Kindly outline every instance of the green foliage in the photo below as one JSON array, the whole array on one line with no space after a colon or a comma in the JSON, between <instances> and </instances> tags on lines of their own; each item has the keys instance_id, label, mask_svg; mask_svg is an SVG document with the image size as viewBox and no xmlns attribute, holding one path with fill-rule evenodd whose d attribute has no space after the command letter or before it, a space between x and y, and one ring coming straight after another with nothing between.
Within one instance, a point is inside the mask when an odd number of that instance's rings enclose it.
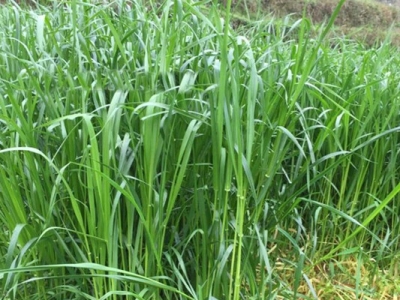
<instances>
[{"instance_id":1,"label":"green foliage","mask_svg":"<svg viewBox=\"0 0 400 300\"><path fill-rule=\"evenodd\" d=\"M399 91L399 56L389 45L367 50L360 45L343 40L335 41L334 46L324 41L343 0L316 39L310 37L310 23L306 18L296 22L287 31L277 34L274 23L257 22L235 33L221 17L216 6L168 0L161 5L137 2L112 8L73 1L28 11L8 6L0 7L0 73L0 223L4 232L0 239L0 290L4 299L243 299L302 298L300 288L305 282L315 299L317 291L307 276L313 262L328 261L353 254L361 261L362 253L368 253L378 268L391 269L398 258L399 214L398 197ZM291 266L293 277L282 280L278 271L280 260ZM358 271L357 295L364 292Z\"/></svg>"}]
</instances>

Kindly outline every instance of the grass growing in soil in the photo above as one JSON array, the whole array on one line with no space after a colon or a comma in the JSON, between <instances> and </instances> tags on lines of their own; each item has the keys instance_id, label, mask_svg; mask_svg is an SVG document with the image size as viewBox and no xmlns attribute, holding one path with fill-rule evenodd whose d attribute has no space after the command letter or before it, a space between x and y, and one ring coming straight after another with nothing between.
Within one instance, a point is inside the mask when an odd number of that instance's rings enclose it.
<instances>
[{"instance_id":1,"label":"grass growing in soil","mask_svg":"<svg viewBox=\"0 0 400 300\"><path fill-rule=\"evenodd\" d=\"M27 10L7 5L0 7L0 224L4 232L0 237L0 290L2 299L337 299L395 299L400 292L398 275L400 226L398 149L400 141L399 53L388 42L374 49L343 39L325 40L344 0L340 2L326 26L315 36L307 19L294 21L288 31L277 32L274 22L254 22L234 31L213 4L167 1L161 5L139 2L111 8L74 1ZM228 3L224 18L230 16Z\"/></svg>"}]
</instances>

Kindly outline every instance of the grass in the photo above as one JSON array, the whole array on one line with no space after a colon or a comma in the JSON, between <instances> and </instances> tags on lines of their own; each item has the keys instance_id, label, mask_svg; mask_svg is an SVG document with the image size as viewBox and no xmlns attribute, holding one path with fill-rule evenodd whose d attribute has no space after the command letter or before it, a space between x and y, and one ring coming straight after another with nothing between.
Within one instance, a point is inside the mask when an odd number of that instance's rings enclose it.
<instances>
[{"instance_id":1,"label":"grass","mask_svg":"<svg viewBox=\"0 0 400 300\"><path fill-rule=\"evenodd\" d=\"M399 293L398 269L399 257L399 165L397 149L399 142L399 54L388 41L373 49L347 39L329 39L329 33L344 1L340 1L329 22L316 33L308 19L288 20L289 28L279 32L274 21L255 21L233 30L215 3L191 3L184 1L167 1L161 4L132 2L128 8L124 4L105 6L73 1L28 9L7 5L0 7L0 73L0 223L4 233L0 237L0 289L2 299L376 299L395 299ZM224 15L231 16L229 2Z\"/></svg>"}]
</instances>

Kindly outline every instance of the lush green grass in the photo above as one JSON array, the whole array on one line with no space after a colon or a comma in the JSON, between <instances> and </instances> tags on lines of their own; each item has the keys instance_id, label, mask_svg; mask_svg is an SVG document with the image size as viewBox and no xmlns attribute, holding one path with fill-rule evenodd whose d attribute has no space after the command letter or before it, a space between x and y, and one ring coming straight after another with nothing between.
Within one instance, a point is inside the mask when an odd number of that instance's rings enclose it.
<instances>
[{"instance_id":1,"label":"lush green grass","mask_svg":"<svg viewBox=\"0 0 400 300\"><path fill-rule=\"evenodd\" d=\"M115 10L76 1L27 11L16 7L0 7L0 144L0 223L4 233L0 237L0 290L4 299L264 299L332 298L345 288L352 299L387 294L390 300L399 290L397 272L399 241L399 110L399 54L387 44L368 50L361 45L344 40L324 41L332 22L322 29L317 38L310 37L310 24L306 19L295 22L289 30L281 31L271 22L255 22L237 32L226 26L215 6L168 0L160 6L134 1L129 10L120 6Z\"/></svg>"}]
</instances>

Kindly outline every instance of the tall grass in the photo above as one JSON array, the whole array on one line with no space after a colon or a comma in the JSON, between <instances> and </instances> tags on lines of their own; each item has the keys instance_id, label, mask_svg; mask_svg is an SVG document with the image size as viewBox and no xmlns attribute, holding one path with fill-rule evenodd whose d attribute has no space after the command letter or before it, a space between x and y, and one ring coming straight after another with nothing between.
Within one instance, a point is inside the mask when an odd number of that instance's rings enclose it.
<instances>
[{"instance_id":1,"label":"tall grass","mask_svg":"<svg viewBox=\"0 0 400 300\"><path fill-rule=\"evenodd\" d=\"M386 43L370 50L346 40L324 41L333 19L316 38L310 35L310 22L305 19L293 23L291 30L276 34L275 21L257 22L235 31L221 18L216 6L168 0L161 5L134 1L128 10L123 4L117 9L73 1L27 11L18 7L4 6L0 8L1 73L0 94L0 223L4 233L1 237L0 288L4 299L258 299L317 297L317 291L307 274L318 262L330 262L352 254L361 259L364 254L376 261L376 267L394 271L399 249L398 162L399 110L399 55ZM282 281L282 262L294 273ZM299 287L305 282L311 294L303 293ZM355 287L356 293L364 293L360 284Z\"/></svg>"}]
</instances>

